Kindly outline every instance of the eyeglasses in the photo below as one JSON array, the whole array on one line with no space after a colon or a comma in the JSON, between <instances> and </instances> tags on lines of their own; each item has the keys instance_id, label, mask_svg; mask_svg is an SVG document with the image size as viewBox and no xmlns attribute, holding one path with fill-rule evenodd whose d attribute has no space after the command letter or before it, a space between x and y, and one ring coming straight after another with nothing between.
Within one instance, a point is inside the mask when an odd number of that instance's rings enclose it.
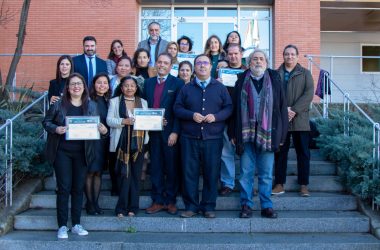
<instances>
[{"instance_id":1,"label":"eyeglasses","mask_svg":"<svg viewBox=\"0 0 380 250\"><path fill-rule=\"evenodd\" d=\"M210 65L210 62L206 61L198 61L194 64L197 66L202 66L202 65L206 66Z\"/></svg>"},{"instance_id":2,"label":"eyeglasses","mask_svg":"<svg viewBox=\"0 0 380 250\"><path fill-rule=\"evenodd\" d=\"M70 82L69 85L69 87L82 86L83 84L83 82Z\"/></svg>"},{"instance_id":3,"label":"eyeglasses","mask_svg":"<svg viewBox=\"0 0 380 250\"><path fill-rule=\"evenodd\" d=\"M189 46L189 43L180 43L181 46Z\"/></svg>"}]
</instances>

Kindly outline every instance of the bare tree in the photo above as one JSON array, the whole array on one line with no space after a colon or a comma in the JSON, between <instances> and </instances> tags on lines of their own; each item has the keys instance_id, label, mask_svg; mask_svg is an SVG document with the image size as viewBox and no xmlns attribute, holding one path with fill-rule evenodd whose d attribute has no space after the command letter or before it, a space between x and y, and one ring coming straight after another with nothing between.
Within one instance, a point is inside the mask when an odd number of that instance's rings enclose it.
<instances>
[{"instance_id":1,"label":"bare tree","mask_svg":"<svg viewBox=\"0 0 380 250\"><path fill-rule=\"evenodd\" d=\"M10 87L12 84L19 61L21 57L22 53L23 46L26 34L26 28L29 9L31 1L32 0L24 0L20 16L19 31L18 29L17 40L17 44L13 58L9 69L6 81L6 86Z\"/></svg>"}]
</instances>

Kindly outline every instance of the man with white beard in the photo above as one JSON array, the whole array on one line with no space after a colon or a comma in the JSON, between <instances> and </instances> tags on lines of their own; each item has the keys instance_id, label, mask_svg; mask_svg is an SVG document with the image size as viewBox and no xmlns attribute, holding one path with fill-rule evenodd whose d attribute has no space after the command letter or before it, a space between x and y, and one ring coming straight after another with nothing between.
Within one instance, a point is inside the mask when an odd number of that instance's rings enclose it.
<instances>
[{"instance_id":1,"label":"man with white beard","mask_svg":"<svg viewBox=\"0 0 380 250\"><path fill-rule=\"evenodd\" d=\"M287 134L288 120L287 103L279 74L275 71L268 68L268 58L264 51L257 49L248 56L249 69L238 75L233 96L233 103L234 109L231 121L228 128L228 134L231 141L236 147L236 152L240 157L240 164L241 168L239 181L241 188L240 198L241 206L240 218L248 218L252 217L253 197L252 191L254 182L255 169L257 166L259 195L261 206L261 216L268 218L277 218L277 214L273 209L273 205L271 200L272 174L274 158L274 154L284 142Z\"/></svg>"},{"instance_id":2,"label":"man with white beard","mask_svg":"<svg viewBox=\"0 0 380 250\"><path fill-rule=\"evenodd\" d=\"M160 34L161 28L160 24L158 22L152 21L148 26L148 31L149 35L148 39L139 42L138 45L137 49L142 48L147 49L150 53L150 59L149 66L154 66L156 61L157 61L159 55L165 51L168 44L168 41L165 40L161 38Z\"/></svg>"}]
</instances>

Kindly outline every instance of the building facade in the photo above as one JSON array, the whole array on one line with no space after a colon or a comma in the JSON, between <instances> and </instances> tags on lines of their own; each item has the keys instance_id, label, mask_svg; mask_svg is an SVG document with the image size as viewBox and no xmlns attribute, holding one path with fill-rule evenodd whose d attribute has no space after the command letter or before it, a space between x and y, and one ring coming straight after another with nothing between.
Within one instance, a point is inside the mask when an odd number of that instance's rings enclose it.
<instances>
[{"instance_id":1,"label":"building facade","mask_svg":"<svg viewBox=\"0 0 380 250\"><path fill-rule=\"evenodd\" d=\"M138 42L147 37L147 24L154 20L161 24L163 37L170 41L175 41L182 35L187 35L194 40L194 51L201 52L208 36L215 34L219 36L223 43L229 31L236 30L242 35L243 47L258 47L268 52L272 68L277 68L282 62L282 49L289 43L297 45L300 50L300 63L307 68L308 62L304 55L360 55L363 49L361 44L376 45L380 44L380 23L376 24L379 15L380 1L290 0L114 0L73 0L59 1L41 0L31 2L23 53L28 55L23 56L19 64L16 77L17 86L35 84L35 90L46 90L50 79L54 78L58 54L82 54L82 38L88 34L97 37L97 54L105 60L110 50L111 40L121 39L129 56L132 56ZM5 6L11 10L17 11L12 20L1 26L0 45L0 67L4 81L12 56L4 56L14 52L17 39L19 13L23 0L4 0ZM315 63L321 63L324 68L329 69L330 59L314 57ZM361 60L356 60L360 63L349 64L356 69L359 65L359 78L369 75L360 71ZM361 25L351 18L353 14L364 19ZM334 75L339 76L339 66L334 66ZM313 74L316 79L319 73L314 70ZM376 47L368 49L376 52ZM351 82L346 86L352 86Z\"/></svg>"}]
</instances>

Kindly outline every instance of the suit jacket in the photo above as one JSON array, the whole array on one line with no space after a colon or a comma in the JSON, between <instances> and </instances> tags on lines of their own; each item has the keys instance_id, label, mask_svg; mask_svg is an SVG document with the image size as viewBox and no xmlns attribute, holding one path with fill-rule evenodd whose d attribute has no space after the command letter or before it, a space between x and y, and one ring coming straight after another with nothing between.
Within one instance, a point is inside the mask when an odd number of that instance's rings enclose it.
<instances>
[{"instance_id":1,"label":"suit jacket","mask_svg":"<svg viewBox=\"0 0 380 250\"><path fill-rule=\"evenodd\" d=\"M181 88L183 87L184 83L182 80L169 74L165 82L164 90L163 91L160 102L160 108L164 108L165 112L164 116L168 123L166 125L161 133L163 137L164 141L167 141L170 134L174 132L179 135L180 131L180 126L178 118L174 114L174 109L173 111L174 104ZM147 100L149 109L153 107L154 99L154 94L155 86L157 83L157 77L158 76L146 79L144 83L144 87L143 98Z\"/></svg>"},{"instance_id":2,"label":"suit jacket","mask_svg":"<svg viewBox=\"0 0 380 250\"><path fill-rule=\"evenodd\" d=\"M164 52L166 52L166 48L168 44L168 41L164 40L160 37L156 47L155 54L155 60L157 60L159 55ZM151 49L149 38L145 40L139 42L138 45L137 49L142 48L143 48L149 51L150 53Z\"/></svg>"},{"instance_id":3,"label":"suit jacket","mask_svg":"<svg viewBox=\"0 0 380 250\"><path fill-rule=\"evenodd\" d=\"M81 74L85 79L87 84L87 86L89 86L88 79L88 70L84 54L83 54L73 58L74 68L74 72ZM105 61L96 56L95 55L96 65L96 70L95 74L102 73L107 73L107 66Z\"/></svg>"}]
</instances>

